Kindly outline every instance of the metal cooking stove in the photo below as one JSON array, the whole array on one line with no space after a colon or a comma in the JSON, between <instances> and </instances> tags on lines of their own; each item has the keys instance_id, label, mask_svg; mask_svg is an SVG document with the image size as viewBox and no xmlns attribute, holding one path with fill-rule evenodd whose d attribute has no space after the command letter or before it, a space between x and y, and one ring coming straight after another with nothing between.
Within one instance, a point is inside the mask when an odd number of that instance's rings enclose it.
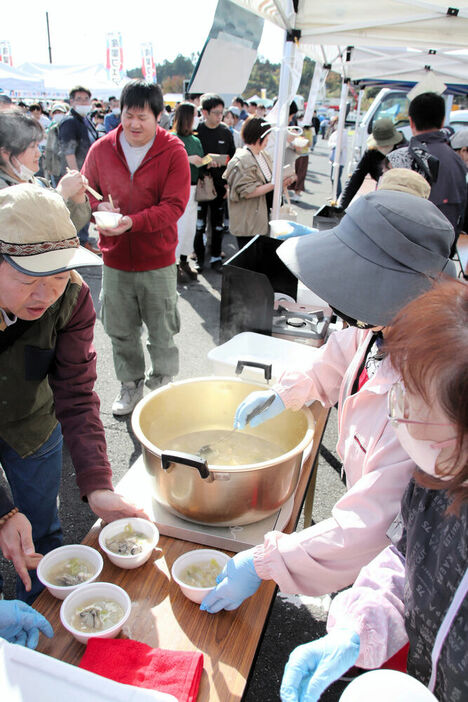
<instances>
[{"instance_id":1,"label":"metal cooking stove","mask_svg":"<svg viewBox=\"0 0 468 702\"><path fill-rule=\"evenodd\" d=\"M323 311L307 305L303 305L296 302L280 298L275 301L274 305L272 323L272 336L306 344L317 347L323 345L327 336L328 329L330 322L330 316L326 316Z\"/></svg>"},{"instance_id":2,"label":"metal cooking stove","mask_svg":"<svg viewBox=\"0 0 468 702\"><path fill-rule=\"evenodd\" d=\"M142 456L140 456L119 484L119 491L123 492L129 499L142 506L157 526L161 534L186 540L195 543L236 552L263 543L263 538L266 533L273 530L281 531L289 521L293 508L294 494L279 511L264 520L250 525L229 527L216 527L193 523L176 516L157 503L152 496L151 481L145 469ZM310 452L311 445L304 455L303 464Z\"/></svg>"}]
</instances>

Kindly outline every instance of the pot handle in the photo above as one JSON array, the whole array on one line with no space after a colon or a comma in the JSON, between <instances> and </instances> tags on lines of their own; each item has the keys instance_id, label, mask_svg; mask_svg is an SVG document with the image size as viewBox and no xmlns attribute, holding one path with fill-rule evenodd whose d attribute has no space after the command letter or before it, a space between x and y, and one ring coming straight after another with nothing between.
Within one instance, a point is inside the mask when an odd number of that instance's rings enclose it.
<instances>
[{"instance_id":1,"label":"pot handle","mask_svg":"<svg viewBox=\"0 0 468 702\"><path fill-rule=\"evenodd\" d=\"M238 360L236 368L236 375L240 375L242 372L244 367L253 367L258 368L264 371L265 381L268 382L272 379L272 364L267 364L259 362L251 361L246 361Z\"/></svg>"},{"instance_id":2,"label":"pot handle","mask_svg":"<svg viewBox=\"0 0 468 702\"><path fill-rule=\"evenodd\" d=\"M199 472L201 479L207 479L210 483L213 479L213 476L209 468L206 460L195 454L191 454L183 452L163 452L161 454L161 462L163 470L168 470L174 462L196 468Z\"/></svg>"}]
</instances>

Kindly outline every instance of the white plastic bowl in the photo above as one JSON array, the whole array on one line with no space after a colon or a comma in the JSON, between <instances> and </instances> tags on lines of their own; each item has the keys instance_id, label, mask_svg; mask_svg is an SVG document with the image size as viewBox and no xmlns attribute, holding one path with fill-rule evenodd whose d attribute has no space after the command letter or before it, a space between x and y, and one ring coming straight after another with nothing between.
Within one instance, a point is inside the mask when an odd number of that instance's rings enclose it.
<instances>
[{"instance_id":1,"label":"white plastic bowl","mask_svg":"<svg viewBox=\"0 0 468 702\"><path fill-rule=\"evenodd\" d=\"M300 148L305 148L308 144L309 143L307 138L301 136L297 136L293 141L292 143L295 147Z\"/></svg>"},{"instance_id":2,"label":"white plastic bowl","mask_svg":"<svg viewBox=\"0 0 468 702\"><path fill-rule=\"evenodd\" d=\"M186 584L180 577L181 572L189 565L214 558L218 563L222 570L227 562L230 560L230 556L220 551L208 549L197 549L186 553L177 558L172 567L171 572L173 580L177 583L185 596L192 601L200 604L204 598L215 587L196 587Z\"/></svg>"},{"instance_id":3,"label":"white plastic bowl","mask_svg":"<svg viewBox=\"0 0 468 702\"><path fill-rule=\"evenodd\" d=\"M40 562L37 569L37 576L41 583L45 585L51 594L58 599L64 599L71 593L77 589L82 587L86 584L91 583L97 579L101 572L103 567L103 560L101 555L97 550L85 545L77 544L58 547L44 556ZM92 564L95 570L94 575L88 580L77 585L69 586L58 586L49 582L47 575L52 568L62 561L70 558L83 558Z\"/></svg>"},{"instance_id":4,"label":"white plastic bowl","mask_svg":"<svg viewBox=\"0 0 468 702\"><path fill-rule=\"evenodd\" d=\"M274 237L283 236L291 233L295 230L287 220L270 220L269 223L271 229L271 233Z\"/></svg>"},{"instance_id":5,"label":"white plastic bowl","mask_svg":"<svg viewBox=\"0 0 468 702\"><path fill-rule=\"evenodd\" d=\"M103 211L97 211L92 214L98 227L106 228L109 229L116 228L119 224L123 216L119 213Z\"/></svg>"},{"instance_id":6,"label":"white plastic bowl","mask_svg":"<svg viewBox=\"0 0 468 702\"><path fill-rule=\"evenodd\" d=\"M101 531L99 535L99 545L112 563L124 569L134 569L144 564L150 557L152 552L159 540L159 532L154 523L142 518L130 517L114 521L106 525ZM106 540L123 531L129 523L134 531L143 533L150 540L147 545L140 553L133 555L128 555L116 554L106 547Z\"/></svg>"},{"instance_id":7,"label":"white plastic bowl","mask_svg":"<svg viewBox=\"0 0 468 702\"><path fill-rule=\"evenodd\" d=\"M131 601L126 591L122 588L114 584L105 582L96 582L98 583L85 584L70 594L63 602L60 611L60 618L63 625L80 643L86 644L89 638L93 637L102 638L115 638L118 634L129 617L131 610ZM101 599L110 599L116 601L122 608L124 613L120 621L113 626L100 632L86 633L80 631L74 628L70 622L75 610L80 606L92 600L99 600Z\"/></svg>"}]
</instances>

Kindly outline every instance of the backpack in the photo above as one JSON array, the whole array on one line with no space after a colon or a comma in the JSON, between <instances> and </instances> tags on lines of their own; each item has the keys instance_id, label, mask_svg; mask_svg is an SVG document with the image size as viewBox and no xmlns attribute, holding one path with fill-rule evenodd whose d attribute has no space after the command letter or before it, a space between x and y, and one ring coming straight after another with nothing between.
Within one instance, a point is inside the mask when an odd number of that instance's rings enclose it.
<instances>
[{"instance_id":1,"label":"backpack","mask_svg":"<svg viewBox=\"0 0 468 702\"><path fill-rule=\"evenodd\" d=\"M48 177L53 176L58 179L62 174L62 146L59 137L59 123L53 123L48 130L47 135L47 140L45 150L45 158L44 169L48 176Z\"/></svg>"}]
</instances>

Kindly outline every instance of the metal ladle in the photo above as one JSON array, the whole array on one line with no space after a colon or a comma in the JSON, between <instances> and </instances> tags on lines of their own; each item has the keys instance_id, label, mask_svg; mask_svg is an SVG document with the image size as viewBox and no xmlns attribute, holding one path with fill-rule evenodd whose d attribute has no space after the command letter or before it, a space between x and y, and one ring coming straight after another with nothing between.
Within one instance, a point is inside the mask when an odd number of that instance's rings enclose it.
<instances>
[{"instance_id":1,"label":"metal ladle","mask_svg":"<svg viewBox=\"0 0 468 702\"><path fill-rule=\"evenodd\" d=\"M223 435L209 444L203 445L197 452L202 458L206 458L207 455L214 452L213 446L217 446L231 437L239 429L235 428L227 432ZM250 423L252 419L270 407L274 401L276 396L273 392L272 395L260 405L252 410L246 417L246 426Z\"/></svg>"}]
</instances>

